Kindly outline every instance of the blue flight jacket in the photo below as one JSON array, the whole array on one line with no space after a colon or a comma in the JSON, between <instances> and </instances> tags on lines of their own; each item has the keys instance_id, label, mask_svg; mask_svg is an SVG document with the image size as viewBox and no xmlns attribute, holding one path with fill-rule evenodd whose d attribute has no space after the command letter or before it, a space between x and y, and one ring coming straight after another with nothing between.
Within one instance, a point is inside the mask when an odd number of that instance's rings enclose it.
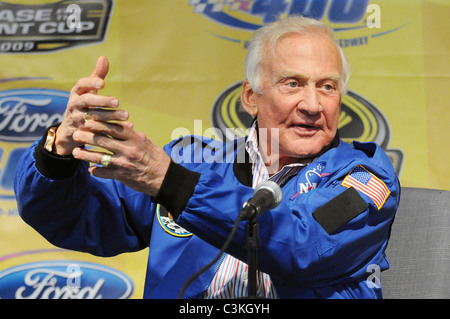
<instances>
[{"instance_id":1,"label":"blue flight jacket","mask_svg":"<svg viewBox=\"0 0 450 319\"><path fill-rule=\"evenodd\" d=\"M94 177L88 173L88 163L79 161L70 156L60 156L43 150L44 138L37 141L29 148L20 161L16 172L15 189L19 213L23 219L50 242L58 247L85 252L100 256L111 256L150 247L144 292L144 298L176 298L182 286L192 275L211 261L217 254L228 236L242 206L254 194L251 185L251 165L242 139L227 143L193 136L178 139L165 146L165 151L173 158L158 195L154 198L131 189L116 180L107 180ZM385 252L400 195L400 186L395 171L383 150L374 143L344 143L337 136L331 148L318 157L298 174L282 185L283 199L279 206L258 216L261 245L259 249L258 269L270 275L280 298L382 298L381 288L374 282L373 269L383 270L388 268ZM188 286L183 298L202 298L219 265L220 260ZM227 252L243 261L247 259L245 222L241 222ZM369 178L389 190L374 201L374 195L358 186L350 187L347 182L352 177L365 186Z\"/></svg>"}]
</instances>

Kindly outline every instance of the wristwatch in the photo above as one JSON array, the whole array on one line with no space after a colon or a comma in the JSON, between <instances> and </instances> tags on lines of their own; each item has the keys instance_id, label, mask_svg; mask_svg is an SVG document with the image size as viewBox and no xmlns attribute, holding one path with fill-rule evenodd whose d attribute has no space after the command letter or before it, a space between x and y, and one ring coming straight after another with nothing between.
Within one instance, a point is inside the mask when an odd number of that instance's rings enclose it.
<instances>
[{"instance_id":1,"label":"wristwatch","mask_svg":"<svg viewBox=\"0 0 450 319\"><path fill-rule=\"evenodd\" d=\"M56 127L52 127L48 130L46 140L44 147L48 152L52 152L56 136L56 131L57 127L55 126Z\"/></svg>"}]
</instances>

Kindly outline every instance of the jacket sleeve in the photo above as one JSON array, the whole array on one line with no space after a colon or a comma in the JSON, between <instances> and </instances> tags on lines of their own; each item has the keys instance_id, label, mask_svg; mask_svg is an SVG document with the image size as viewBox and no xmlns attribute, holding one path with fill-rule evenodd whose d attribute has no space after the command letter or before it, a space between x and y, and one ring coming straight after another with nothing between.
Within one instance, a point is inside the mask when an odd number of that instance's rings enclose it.
<instances>
[{"instance_id":1,"label":"jacket sleeve","mask_svg":"<svg viewBox=\"0 0 450 319\"><path fill-rule=\"evenodd\" d=\"M326 286L336 283L344 283L368 277L368 266L374 264L382 268L387 267L384 252L389 236L390 228L399 202L399 185L396 175L386 157L382 162L388 166L386 170L373 160L364 159L360 162L353 160L347 162L323 179L317 187L307 193L291 198L297 185L295 178L289 181L283 188L283 201L278 207L260 215L258 219L260 230L259 269L271 275L273 279L292 284L314 287ZM216 247L220 248L226 240L244 202L252 196L254 190L211 170L203 170L192 190L192 194L179 215L177 223ZM380 210L370 197L354 189L342 185L344 178L362 162L392 191ZM247 259L245 223L242 222L227 252L244 261ZM345 215L333 219L330 214L341 212ZM176 196L177 188L171 187L172 196ZM328 224L323 220L332 222Z\"/></svg>"},{"instance_id":2,"label":"jacket sleeve","mask_svg":"<svg viewBox=\"0 0 450 319\"><path fill-rule=\"evenodd\" d=\"M23 220L31 226L53 244L63 248L86 252L101 256L111 256L128 251L135 251L148 246L150 235L153 205L150 197L136 192L115 181L101 179L91 176L88 172L88 163L79 161L70 156L62 157L44 150L43 145L44 138L35 142L23 155L16 171L14 189L19 213Z\"/></svg>"}]
</instances>

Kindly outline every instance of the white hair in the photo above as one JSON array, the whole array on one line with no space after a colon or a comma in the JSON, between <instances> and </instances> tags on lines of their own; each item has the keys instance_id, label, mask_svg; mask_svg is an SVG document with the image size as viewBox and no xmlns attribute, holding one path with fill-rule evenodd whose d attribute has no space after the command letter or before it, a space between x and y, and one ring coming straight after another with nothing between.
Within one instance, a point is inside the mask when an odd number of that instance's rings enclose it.
<instances>
[{"instance_id":1,"label":"white hair","mask_svg":"<svg viewBox=\"0 0 450 319\"><path fill-rule=\"evenodd\" d=\"M336 46L340 54L342 63L343 70L341 76L339 85L342 96L346 93L346 89L350 74L350 67L342 49L337 43L332 28L324 23L314 19L300 16L290 16L286 18L267 25L255 31L252 39L249 44L246 60L245 71L247 79L251 87L256 93L260 94L262 82L261 75L261 66L266 52L271 52L273 55L277 42L284 36L288 34L304 34L312 32L324 34L330 38Z\"/></svg>"}]
</instances>

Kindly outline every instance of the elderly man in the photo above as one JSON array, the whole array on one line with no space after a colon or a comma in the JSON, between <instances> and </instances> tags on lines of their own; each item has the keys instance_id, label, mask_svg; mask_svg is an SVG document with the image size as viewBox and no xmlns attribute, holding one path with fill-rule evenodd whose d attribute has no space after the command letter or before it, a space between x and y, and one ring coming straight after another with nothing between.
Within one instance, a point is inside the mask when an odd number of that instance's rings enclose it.
<instances>
[{"instance_id":1,"label":"elderly man","mask_svg":"<svg viewBox=\"0 0 450 319\"><path fill-rule=\"evenodd\" d=\"M71 92L64 120L58 127L50 128L44 137L34 143L22 159L17 170L15 188L20 213L23 219L55 245L103 256L109 256L150 246L144 298L175 298L187 279L214 259L228 236L242 206L253 195L253 189L262 181L270 179L281 186L283 197L281 205L258 216L261 244L257 266L257 295L266 298L381 298L379 283L372 280L372 269L386 269L388 265L384 252L388 241L390 229L399 201L400 189L397 177L385 153L374 143L343 143L337 133L341 98L345 91L349 71L343 53L334 41L332 30L319 21L300 17L290 17L257 30L248 50L246 65L247 80L243 84L241 102L246 111L255 118L247 138L226 143L199 137L180 138L161 148L127 122L128 112L118 109L117 98L98 95L109 68L106 58L100 57L92 75L78 81ZM244 226L238 228L225 254L187 287L184 298L237 298L247 296L247 274ZM84 149L83 145L100 146L111 153ZM203 161L191 160L201 152ZM234 153L235 161L227 161L230 152Z\"/></svg>"}]
</instances>

